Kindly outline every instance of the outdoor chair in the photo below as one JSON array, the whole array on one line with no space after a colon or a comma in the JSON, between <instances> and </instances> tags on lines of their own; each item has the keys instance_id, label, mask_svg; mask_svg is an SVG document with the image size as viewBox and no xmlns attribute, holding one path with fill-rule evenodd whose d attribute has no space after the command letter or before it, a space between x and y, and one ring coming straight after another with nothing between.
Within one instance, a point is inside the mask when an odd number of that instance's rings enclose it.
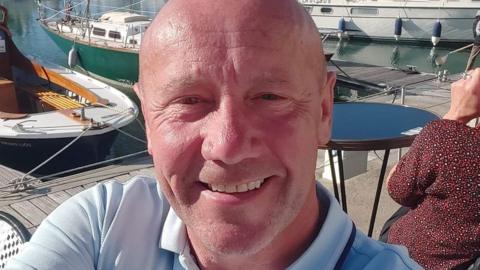
<instances>
[{"instance_id":1,"label":"outdoor chair","mask_svg":"<svg viewBox=\"0 0 480 270\"><path fill-rule=\"evenodd\" d=\"M4 269L6 264L8 260L14 256L19 253L25 242L29 240L31 235L24 225L20 222L14 217L6 212L0 211L0 269Z\"/></svg>"}]
</instances>

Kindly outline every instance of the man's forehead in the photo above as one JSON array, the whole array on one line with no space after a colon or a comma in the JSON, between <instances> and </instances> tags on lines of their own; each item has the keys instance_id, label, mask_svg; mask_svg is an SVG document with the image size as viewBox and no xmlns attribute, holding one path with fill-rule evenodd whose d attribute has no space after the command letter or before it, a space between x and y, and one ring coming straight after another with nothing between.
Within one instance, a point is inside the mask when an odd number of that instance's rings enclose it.
<instances>
[{"instance_id":1,"label":"man's forehead","mask_svg":"<svg viewBox=\"0 0 480 270\"><path fill-rule=\"evenodd\" d=\"M302 32L294 28L304 28L305 20L305 13L303 9L299 9L298 5L295 1L283 0L265 0L261 1L255 0L234 1L230 0L214 1L194 1L170 0L160 12L153 22L147 33L145 41L154 45L175 45L179 42L203 41L208 40L212 42L222 42L229 46L235 46L237 42L248 42L255 38L260 42L263 37L281 37L290 36L295 33ZM157 39L152 43L150 39Z\"/></svg>"}]
</instances>

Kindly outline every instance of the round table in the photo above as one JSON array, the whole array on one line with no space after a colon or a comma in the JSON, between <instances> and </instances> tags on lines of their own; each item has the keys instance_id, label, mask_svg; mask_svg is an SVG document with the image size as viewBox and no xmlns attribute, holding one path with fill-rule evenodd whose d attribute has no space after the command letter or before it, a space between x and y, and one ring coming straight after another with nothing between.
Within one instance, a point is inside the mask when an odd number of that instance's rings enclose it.
<instances>
[{"instance_id":1,"label":"round table","mask_svg":"<svg viewBox=\"0 0 480 270\"><path fill-rule=\"evenodd\" d=\"M381 150L385 151L373 206L368 235L372 234L382 187L389 156L390 149L406 147L411 145L416 135L427 123L433 120L439 119L439 117L431 112L416 108L401 105L382 103L370 103L350 102L348 103L335 103L333 110L333 122L331 140L326 146L321 146L321 148L326 148L328 152L335 196L339 198L334 165L332 150L337 150L338 158L341 199L341 203L344 211L347 212L342 155L341 151L360 151Z\"/></svg>"}]
</instances>

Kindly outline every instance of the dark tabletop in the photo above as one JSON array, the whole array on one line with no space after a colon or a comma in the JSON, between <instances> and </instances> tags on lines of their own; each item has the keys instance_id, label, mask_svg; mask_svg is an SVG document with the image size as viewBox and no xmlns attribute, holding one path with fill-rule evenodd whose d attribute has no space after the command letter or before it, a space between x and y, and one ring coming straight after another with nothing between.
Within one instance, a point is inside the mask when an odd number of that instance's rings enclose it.
<instances>
[{"instance_id":1,"label":"dark tabletop","mask_svg":"<svg viewBox=\"0 0 480 270\"><path fill-rule=\"evenodd\" d=\"M416 108L400 105L381 103L334 103L332 137L328 147L340 150L382 150L380 149L407 147L412 143L417 133L411 131L412 135L401 134L416 128L421 128L431 121L439 118L438 116L428 111Z\"/></svg>"}]
</instances>

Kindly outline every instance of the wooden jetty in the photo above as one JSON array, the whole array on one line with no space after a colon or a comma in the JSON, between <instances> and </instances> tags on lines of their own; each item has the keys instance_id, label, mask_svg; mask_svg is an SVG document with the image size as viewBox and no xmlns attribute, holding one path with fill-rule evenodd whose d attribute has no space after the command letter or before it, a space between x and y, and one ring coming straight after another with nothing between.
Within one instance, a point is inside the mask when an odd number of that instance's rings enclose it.
<instances>
[{"instance_id":1,"label":"wooden jetty","mask_svg":"<svg viewBox=\"0 0 480 270\"><path fill-rule=\"evenodd\" d=\"M80 192L101 182L114 180L124 182L136 175L153 175L153 163L151 157L143 157L132 160L129 160L121 163L87 171L73 175L43 182L32 178L29 184L30 188L20 192L9 192L4 190L0 190L0 210L8 213L16 217L32 234L44 218L60 204L72 196ZM25 174L0 165L0 178L1 186L7 186L12 179L21 177Z\"/></svg>"},{"instance_id":2,"label":"wooden jetty","mask_svg":"<svg viewBox=\"0 0 480 270\"><path fill-rule=\"evenodd\" d=\"M144 157L80 173L44 182L34 180L30 184L31 188L25 191L13 193L0 189L0 210L10 213L26 226L30 232L34 232L43 219L60 204L72 196L98 183L113 180L123 182L136 175L153 175L153 164L150 157ZM444 81L439 81L435 74L416 73L411 70L396 70L391 68L366 65L362 64L334 61L341 67L342 71L333 65L329 65L329 70L335 70L338 75L355 80L367 81L381 87L398 89L403 88L405 92L405 104L431 110L439 115L443 115L447 111L450 99L449 87L450 81L459 78L458 75ZM362 179L356 187L347 181L348 192L357 192L361 194L353 198L358 200L353 207L366 207L362 210L349 212L359 228L365 231L368 225L368 220L363 220L369 211L370 205L362 205L362 190L367 189L373 190L376 183L372 182L372 187L366 187L364 183L371 183ZM395 98L399 91L387 91L360 98L362 101L377 102L389 102L401 103L400 98ZM9 180L23 176L22 173L0 166L0 186L5 186ZM381 208L377 219L379 224L392 214L398 206L390 200L386 204L388 208ZM321 178L320 171L323 165L323 152L319 152L319 159L317 163L317 179ZM369 164L374 164L378 169L378 158L369 158ZM388 196L384 190L381 200L389 200ZM367 172L363 177L377 179L377 176L369 176ZM331 183L323 183L327 188L331 188ZM373 201L369 197L363 201ZM378 229L373 233L378 236Z\"/></svg>"}]
</instances>

